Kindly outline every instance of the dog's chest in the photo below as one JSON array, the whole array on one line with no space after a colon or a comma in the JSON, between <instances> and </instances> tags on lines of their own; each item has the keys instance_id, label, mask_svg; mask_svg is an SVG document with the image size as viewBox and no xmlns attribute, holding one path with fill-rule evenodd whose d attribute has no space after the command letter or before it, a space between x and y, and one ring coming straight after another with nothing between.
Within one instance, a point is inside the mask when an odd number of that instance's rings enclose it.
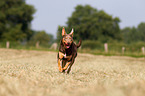
<instances>
[{"instance_id":1,"label":"dog's chest","mask_svg":"<svg viewBox=\"0 0 145 96\"><path fill-rule=\"evenodd\" d=\"M66 49L66 53L65 51L66 55L67 56L72 55L72 50L70 49Z\"/></svg>"}]
</instances>

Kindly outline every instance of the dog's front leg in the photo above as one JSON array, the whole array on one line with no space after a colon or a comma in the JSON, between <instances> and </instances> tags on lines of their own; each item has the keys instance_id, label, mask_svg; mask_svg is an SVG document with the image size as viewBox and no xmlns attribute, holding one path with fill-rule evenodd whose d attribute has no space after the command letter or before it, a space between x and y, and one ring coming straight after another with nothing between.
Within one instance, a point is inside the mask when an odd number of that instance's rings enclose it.
<instances>
[{"instance_id":1,"label":"dog's front leg","mask_svg":"<svg viewBox=\"0 0 145 96\"><path fill-rule=\"evenodd\" d=\"M63 69L64 70L66 70L71 63L71 60L69 63L68 61Z\"/></svg>"},{"instance_id":2,"label":"dog's front leg","mask_svg":"<svg viewBox=\"0 0 145 96\"><path fill-rule=\"evenodd\" d=\"M62 72L63 71L62 66L62 59L58 59L58 67L60 72Z\"/></svg>"},{"instance_id":3,"label":"dog's front leg","mask_svg":"<svg viewBox=\"0 0 145 96\"><path fill-rule=\"evenodd\" d=\"M60 72L63 72L63 61L62 63L64 55L62 52L59 52L58 59L58 67Z\"/></svg>"},{"instance_id":4,"label":"dog's front leg","mask_svg":"<svg viewBox=\"0 0 145 96\"><path fill-rule=\"evenodd\" d=\"M67 69L65 71L68 75L71 70L72 65L73 64L69 65Z\"/></svg>"}]
</instances>

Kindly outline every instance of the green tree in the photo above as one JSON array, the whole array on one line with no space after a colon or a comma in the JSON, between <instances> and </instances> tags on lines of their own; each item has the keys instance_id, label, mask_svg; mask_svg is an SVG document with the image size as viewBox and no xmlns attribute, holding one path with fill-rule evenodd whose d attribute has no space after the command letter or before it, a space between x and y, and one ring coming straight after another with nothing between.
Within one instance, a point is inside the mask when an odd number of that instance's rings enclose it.
<instances>
[{"instance_id":1,"label":"green tree","mask_svg":"<svg viewBox=\"0 0 145 96\"><path fill-rule=\"evenodd\" d=\"M145 22L144 24L143 22L139 24L137 28L138 35L138 39L141 41L144 41L145 43Z\"/></svg>"},{"instance_id":2,"label":"green tree","mask_svg":"<svg viewBox=\"0 0 145 96\"><path fill-rule=\"evenodd\" d=\"M26 34L23 33L21 29L21 25L17 25L12 28L7 29L7 31L3 33L2 38L4 39L2 40L16 41L23 40L24 37L26 37Z\"/></svg>"},{"instance_id":3,"label":"green tree","mask_svg":"<svg viewBox=\"0 0 145 96\"><path fill-rule=\"evenodd\" d=\"M125 28L121 30L121 31L123 38L123 42L126 43L130 43L131 41L130 35L131 35L132 28L128 27Z\"/></svg>"},{"instance_id":4,"label":"green tree","mask_svg":"<svg viewBox=\"0 0 145 96\"><path fill-rule=\"evenodd\" d=\"M125 28L121 30L122 35L123 37L123 41L126 43L130 43L139 42L140 41L145 42L145 23L140 23L137 28L133 27L132 28L128 27Z\"/></svg>"},{"instance_id":5,"label":"green tree","mask_svg":"<svg viewBox=\"0 0 145 96\"><path fill-rule=\"evenodd\" d=\"M53 35L49 34L48 34L44 31L39 31L37 32L36 32L30 40L29 44L33 45L37 43L35 42L40 42L40 44L44 46L45 45L49 45L47 44L52 43L53 39Z\"/></svg>"},{"instance_id":6,"label":"green tree","mask_svg":"<svg viewBox=\"0 0 145 96\"><path fill-rule=\"evenodd\" d=\"M30 28L30 24L33 18L33 16L31 15L33 15L35 11L34 7L25 3L25 0L0 0L0 40L11 40L15 41L28 40L30 39L33 33L31 32L33 32Z\"/></svg>"},{"instance_id":7,"label":"green tree","mask_svg":"<svg viewBox=\"0 0 145 96\"><path fill-rule=\"evenodd\" d=\"M111 15L109 15L102 10L100 10L100 11L88 5L82 6L83 5L80 5L76 6L75 10L72 14L72 16L68 18L66 29L69 31L72 29L70 28L74 28L74 38L75 40L79 40L80 38L84 40L98 40L102 42L106 42L110 40L121 40L121 34L119 26L119 22L120 22L119 18L115 17L114 19ZM62 28L59 27L58 30L57 37L59 37Z\"/></svg>"}]
</instances>

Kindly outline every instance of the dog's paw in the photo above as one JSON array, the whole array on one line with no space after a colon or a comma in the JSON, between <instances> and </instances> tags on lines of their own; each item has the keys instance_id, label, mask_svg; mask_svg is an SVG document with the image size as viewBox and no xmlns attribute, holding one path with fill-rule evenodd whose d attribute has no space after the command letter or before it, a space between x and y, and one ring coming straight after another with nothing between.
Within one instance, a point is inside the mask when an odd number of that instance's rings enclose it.
<instances>
[{"instance_id":1,"label":"dog's paw","mask_svg":"<svg viewBox=\"0 0 145 96\"><path fill-rule=\"evenodd\" d=\"M59 72L63 72L63 69L61 68L59 68Z\"/></svg>"}]
</instances>

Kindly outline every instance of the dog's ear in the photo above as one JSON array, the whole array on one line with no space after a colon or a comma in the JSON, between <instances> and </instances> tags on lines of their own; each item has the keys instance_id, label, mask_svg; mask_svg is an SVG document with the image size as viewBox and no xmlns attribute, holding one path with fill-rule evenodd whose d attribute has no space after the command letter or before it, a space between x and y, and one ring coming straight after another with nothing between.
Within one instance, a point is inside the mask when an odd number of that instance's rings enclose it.
<instances>
[{"instance_id":1,"label":"dog's ear","mask_svg":"<svg viewBox=\"0 0 145 96\"><path fill-rule=\"evenodd\" d=\"M73 29L72 27L71 33L68 35L71 35L73 38Z\"/></svg>"},{"instance_id":2,"label":"dog's ear","mask_svg":"<svg viewBox=\"0 0 145 96\"><path fill-rule=\"evenodd\" d=\"M62 32L62 36L66 35L65 28L63 26Z\"/></svg>"}]
</instances>

